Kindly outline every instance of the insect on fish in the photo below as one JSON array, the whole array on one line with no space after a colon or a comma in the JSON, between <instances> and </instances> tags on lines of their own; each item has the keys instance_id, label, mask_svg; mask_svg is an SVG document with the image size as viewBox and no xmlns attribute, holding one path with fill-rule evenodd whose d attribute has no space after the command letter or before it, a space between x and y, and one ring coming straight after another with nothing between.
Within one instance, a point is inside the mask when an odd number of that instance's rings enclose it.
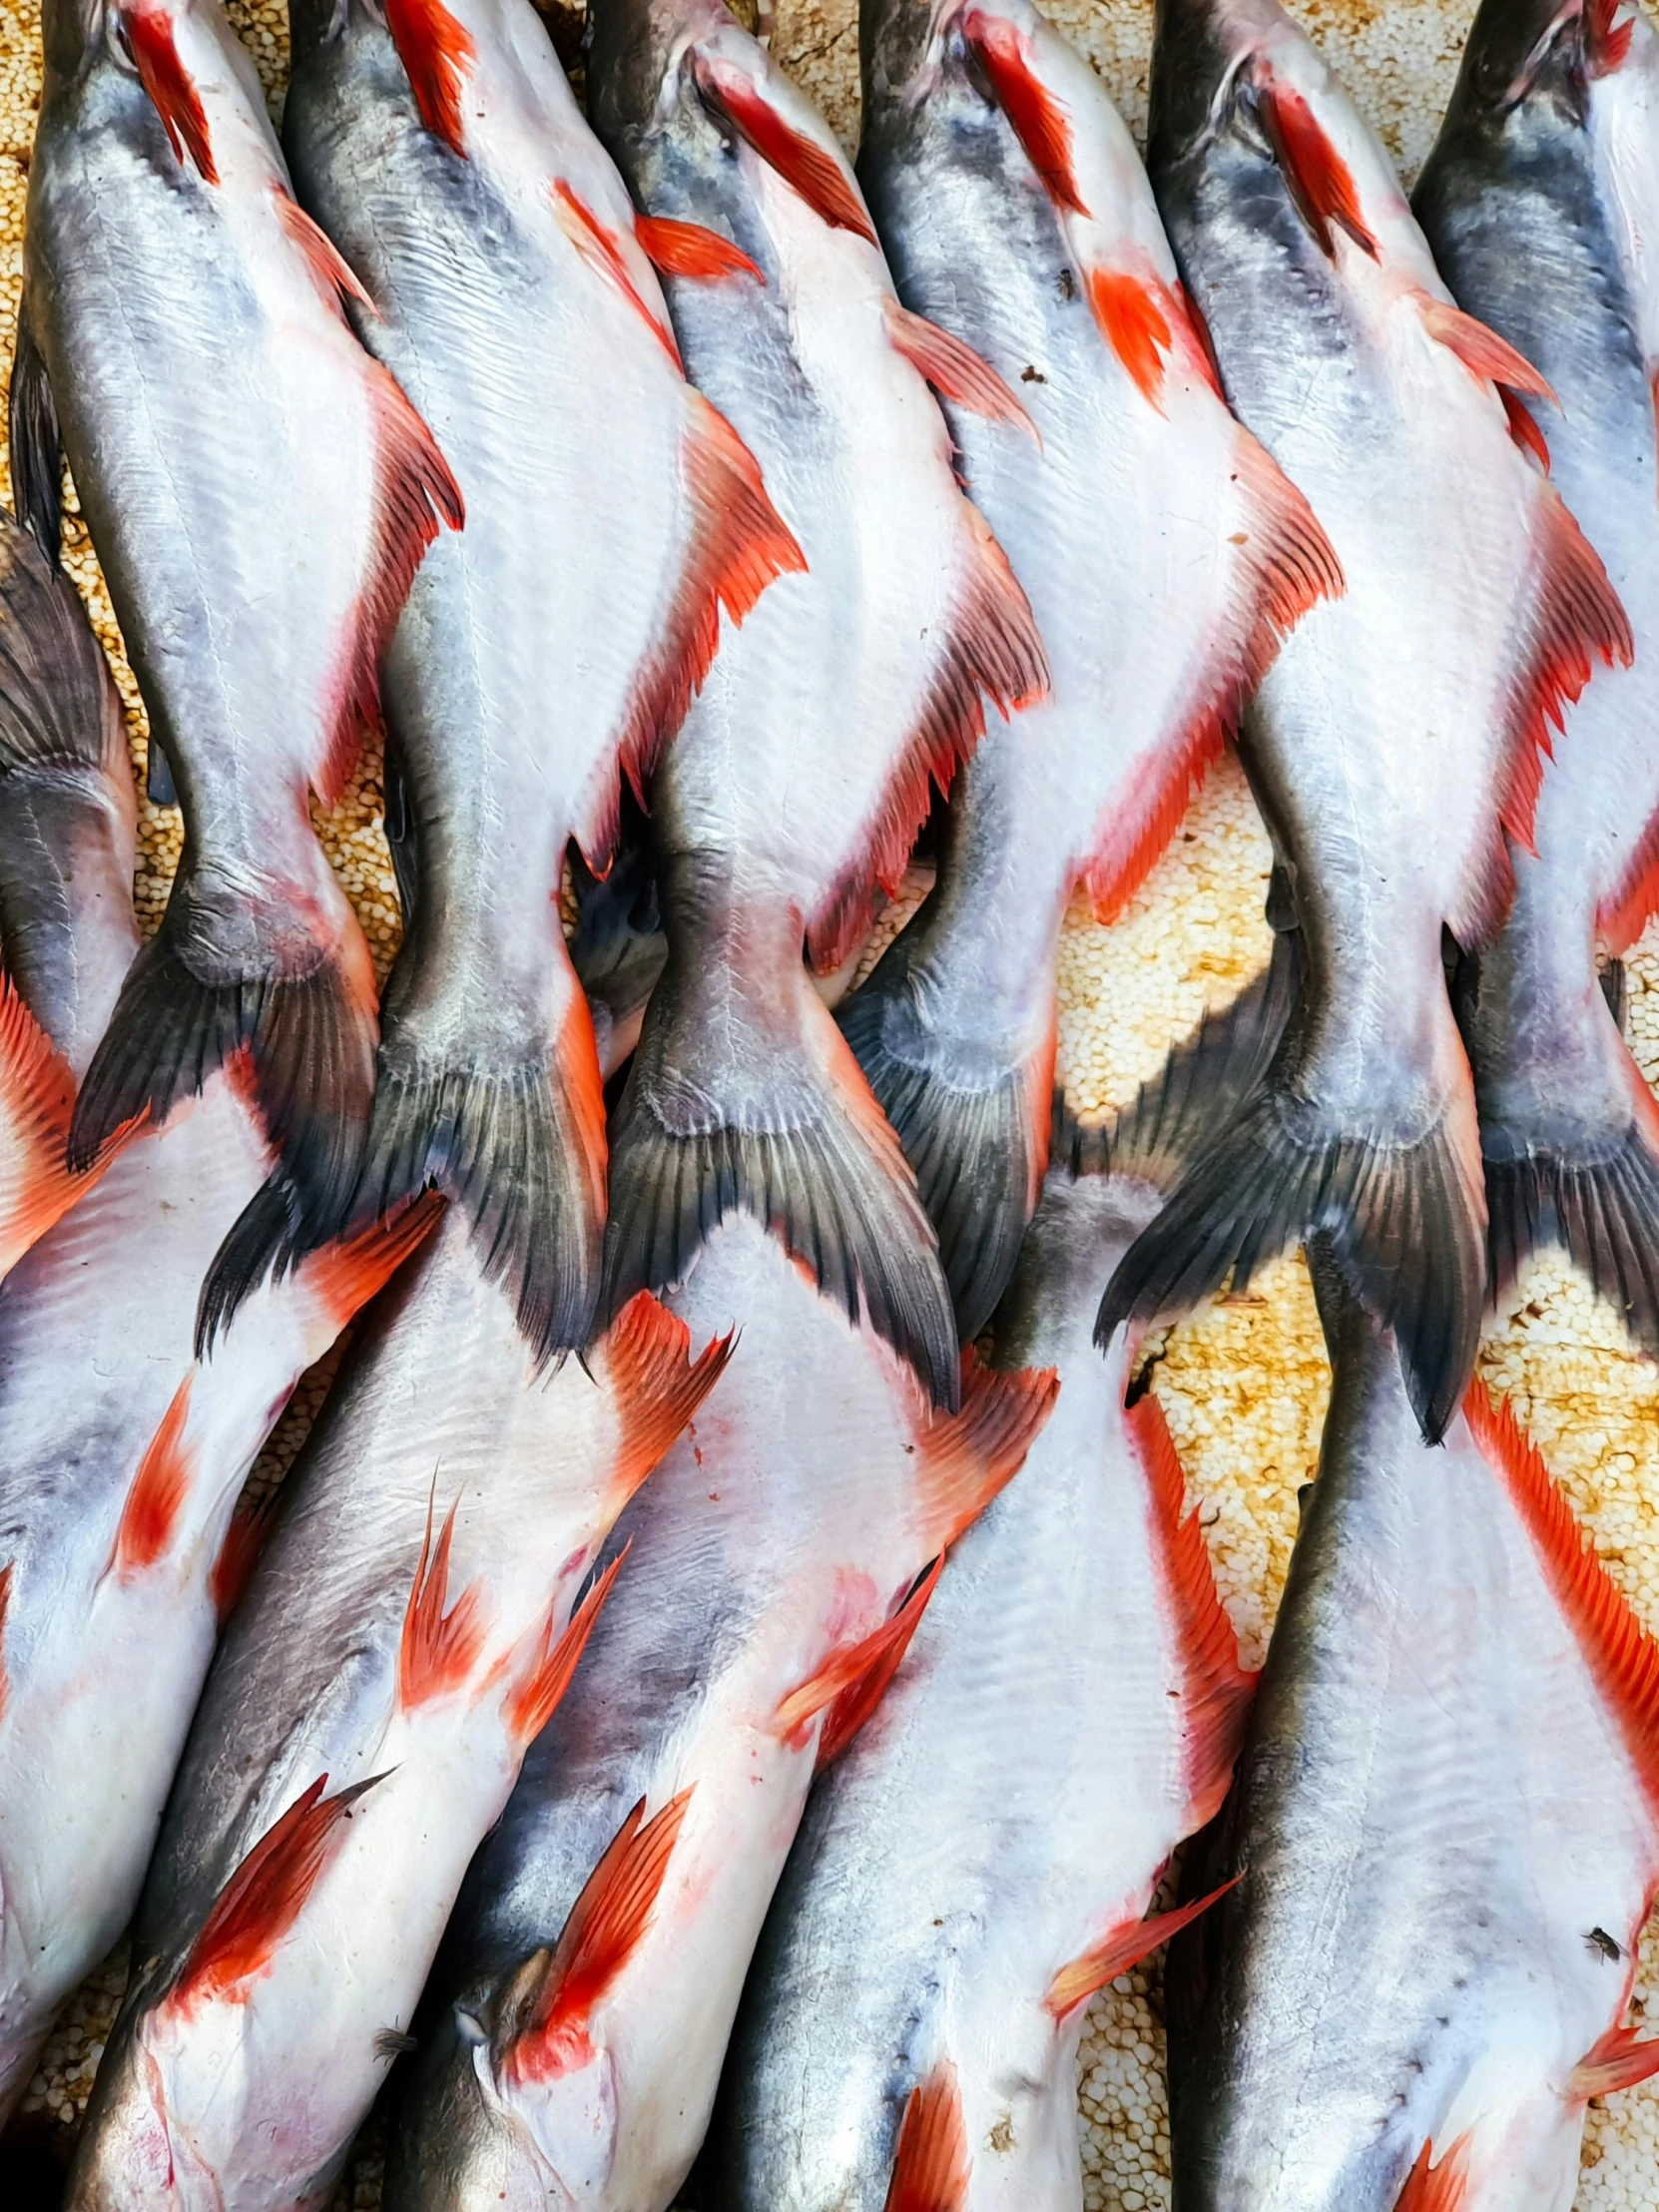
<instances>
[{"instance_id":1,"label":"insect on fish","mask_svg":"<svg viewBox=\"0 0 1659 2212\"><path fill-rule=\"evenodd\" d=\"M1033 601L1052 668L1052 695L1010 725L994 722L954 786L940 885L842 1016L842 1027L903 1143L936 1227L964 1341L984 1326L1012 1268L1046 1165L1055 1035L1054 960L1065 904L1079 879L1108 918L1138 889L1285 633L1317 598L1341 591L1340 568L1304 497L1228 411L1129 135L1095 74L1026 0L866 0L860 13L865 107L859 172L904 304L971 344L1018 393L1041 442L953 402L947 406L968 482Z\"/></svg>"},{"instance_id":2,"label":"insect on fish","mask_svg":"<svg viewBox=\"0 0 1659 2212\"><path fill-rule=\"evenodd\" d=\"M1348 1296L1328 1253L1314 1246L1315 1279L1336 1370L1321 1459L1228 1809L1188 1878L1204 1891L1237 1876L1237 1886L1172 1947L1166 1976L1176 2201L1190 2212L1567 2212L1575 2198L1585 2103L1659 2070L1659 2043L1622 2024L1635 1973L1635 1946L1659 1884L1659 1647L1635 1620L1528 1441L1477 1382L1438 1451L1423 1447L1386 1334Z\"/></svg>"},{"instance_id":3,"label":"insect on fish","mask_svg":"<svg viewBox=\"0 0 1659 2212\"><path fill-rule=\"evenodd\" d=\"M1470 951L1491 940L1514 891L1510 841L1528 843L1548 730L1602 662L1630 660L1632 632L1600 562L1513 427L1515 394L1541 392L1542 377L1514 348L1452 303L1380 146L1312 45L1273 0L1160 0L1155 37L1148 168L1188 290L1207 319L1230 398L1316 510L1342 564L1347 591L1306 616L1263 681L1244 733L1244 761L1293 886L1305 941L1305 994L1262 1088L1125 1257L1102 1305L1101 1337L1123 1319L1179 1311L1312 1232L1328 1233L1352 1284L1392 1331L1425 1435L1443 1431L1471 1369L1485 1285L1485 1218L1472 1084L1443 978L1442 932Z\"/></svg>"},{"instance_id":4,"label":"insect on fish","mask_svg":"<svg viewBox=\"0 0 1659 2212\"><path fill-rule=\"evenodd\" d=\"M1537 812L1537 856L1517 855L1517 898L1502 932L1483 954L1465 1027L1480 1112L1493 1290L1503 1291L1538 1244L1564 1244L1650 1352L1659 1353L1659 1115L1596 976L1597 938L1616 959L1632 944L1659 900L1659 440L1654 417L1659 348L1659 39L1645 13L1602 0L1566 5L1487 0L1472 29L1454 97L1412 204L1456 298L1535 362L1556 397L1514 402L1628 608L1638 643L1634 667L1597 680L1572 714L1560 765L1546 777Z\"/></svg>"},{"instance_id":5,"label":"insect on fish","mask_svg":"<svg viewBox=\"0 0 1659 2212\"><path fill-rule=\"evenodd\" d=\"M770 1221L823 1287L903 1351L939 1403L953 1403L960 1374L955 1329L931 1231L899 1148L804 968L835 969L867 927L874 886L896 887L934 782L942 789L983 732L988 706L1007 715L1045 692L1047 666L1030 608L999 546L952 476L950 437L928 381L997 416L1002 437L1027 443L1033 426L1013 392L970 348L899 304L856 184L830 129L717 0L607 0L593 11L588 83L594 121L647 213L689 371L751 442L809 566L777 584L721 658L656 779L651 805L670 949L618 1119L606 1253L607 1301L682 1279L703 1237L734 1207Z\"/></svg>"},{"instance_id":6,"label":"insect on fish","mask_svg":"<svg viewBox=\"0 0 1659 2212\"><path fill-rule=\"evenodd\" d=\"M360 725L376 711L378 659L419 559L444 522L460 527L462 498L430 434L395 382L354 338L341 303L361 287L293 199L252 64L214 0L46 0L46 83L30 174L12 453L21 512L55 543L60 434L152 721L153 760L164 758L183 800L188 845L161 929L135 960L79 1092L70 1139L70 1165L86 1164L120 1127L143 1113L158 1122L237 1056L299 1204L330 1217L351 1187L368 1122L377 1027L367 945L309 825L307 793L330 802L351 770Z\"/></svg>"}]
</instances>

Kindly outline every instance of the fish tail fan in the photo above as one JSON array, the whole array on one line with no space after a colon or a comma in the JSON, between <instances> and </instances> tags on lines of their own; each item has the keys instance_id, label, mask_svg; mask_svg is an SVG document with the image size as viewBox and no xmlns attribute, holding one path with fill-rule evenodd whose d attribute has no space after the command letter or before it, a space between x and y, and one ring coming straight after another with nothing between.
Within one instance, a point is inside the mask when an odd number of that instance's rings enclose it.
<instances>
[{"instance_id":1,"label":"fish tail fan","mask_svg":"<svg viewBox=\"0 0 1659 2212\"><path fill-rule=\"evenodd\" d=\"M659 1290L684 1279L700 1247L730 1211L747 1211L774 1232L827 1296L872 1328L912 1365L935 1402L955 1409L960 1374L955 1325L932 1231L899 1144L833 1020L814 990L803 959L801 920L788 912L735 911L731 889L695 880L692 865L681 862L664 882L671 953L650 1004L615 1128L602 1307L612 1317L640 1290Z\"/></svg>"}]
</instances>

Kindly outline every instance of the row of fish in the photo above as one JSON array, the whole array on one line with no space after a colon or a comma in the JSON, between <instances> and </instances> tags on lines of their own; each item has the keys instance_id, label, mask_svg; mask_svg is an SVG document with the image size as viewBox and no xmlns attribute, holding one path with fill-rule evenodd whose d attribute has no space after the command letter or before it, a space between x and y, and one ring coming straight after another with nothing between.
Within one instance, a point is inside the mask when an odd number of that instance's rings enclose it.
<instances>
[{"instance_id":1,"label":"row of fish","mask_svg":"<svg viewBox=\"0 0 1659 2212\"><path fill-rule=\"evenodd\" d=\"M1659 1861L1651 1751L1659 1662L1521 1438L1467 1382L1483 1299L1538 1241L1563 1241L1655 1344L1656 1117L1595 964L1635 938L1652 893L1658 326L1659 45L1615 6L1486 0L1415 218L1340 86L1272 0L1163 0L1147 176L1097 80L1025 0L869 0L861 168L717 0L605 0L593 10L586 123L527 0L297 0L282 150L214 0L50 0L11 428L17 510L0 581L0 879L10 1175L0 1337L0 2098L16 2100L59 2002L137 1911L130 1991L100 2072L71 2195L81 2208L318 2204L401 2050L388 2203L667 2208L701 2149L714 2202L804 2212L1080 2203L1072 2072L1087 1997L1171 1934L1173 2137L1183 2204L1565 2208L1585 2100L1653 2068L1621 2020ZM1126 1402L1139 1330L1308 1237L1337 1368L1324 1459L1256 1711L1155 1397ZM1275 961L1102 1139L1076 1133L1049 1166L1058 927L1079 881L1109 916L1135 891L1240 718L1245 759L1277 846ZM161 932L141 947L132 912L133 803L113 689L55 556L66 453L151 715L151 787L184 807L186 853ZM309 827L381 711L405 941L377 1011L365 944ZM235 1501L298 1376L393 1275L355 1341L274 1520ZM938 789L952 786L933 894L836 1017L830 1010ZM1218 1814L1243 1743L1240 1783L1169 1912L1144 1918L1172 1850ZM650 803L649 862L624 837L623 781ZM574 841L582 912L567 949L558 889Z\"/></svg>"}]
</instances>

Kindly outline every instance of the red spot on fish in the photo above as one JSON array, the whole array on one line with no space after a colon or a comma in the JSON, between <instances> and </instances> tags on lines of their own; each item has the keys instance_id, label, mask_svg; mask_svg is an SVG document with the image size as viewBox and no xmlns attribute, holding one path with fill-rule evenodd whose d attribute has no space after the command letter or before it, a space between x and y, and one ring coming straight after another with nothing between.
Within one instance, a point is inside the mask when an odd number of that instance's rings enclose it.
<instances>
[{"instance_id":1,"label":"red spot on fish","mask_svg":"<svg viewBox=\"0 0 1659 2212\"><path fill-rule=\"evenodd\" d=\"M1465 2202L1468 2188L1468 2160L1471 2136L1466 2133L1457 2139L1446 2154L1436 2163L1431 2163L1433 2156L1431 2143L1425 2141L1396 2203L1396 2212L1458 2212Z\"/></svg>"},{"instance_id":2,"label":"red spot on fish","mask_svg":"<svg viewBox=\"0 0 1659 2212\"><path fill-rule=\"evenodd\" d=\"M480 1582L470 1583L446 1614L445 1605L453 1532L459 1498L451 1503L434 1551L431 1532L435 1494L429 1500L423 1541L406 1609L399 1650L398 1675L399 1702L406 1712L463 1687L477 1662L485 1640L485 1626L481 1619L482 1587Z\"/></svg>"},{"instance_id":3,"label":"red spot on fish","mask_svg":"<svg viewBox=\"0 0 1659 2212\"><path fill-rule=\"evenodd\" d=\"M154 1566L170 1544L195 1471L195 1454L184 1446L195 1370L182 1381L142 1457L125 1502L114 1545L110 1569L125 1580Z\"/></svg>"},{"instance_id":4,"label":"red spot on fish","mask_svg":"<svg viewBox=\"0 0 1659 2212\"><path fill-rule=\"evenodd\" d=\"M560 229L586 265L619 293L640 316L667 353L676 370L683 371L683 362L673 332L647 303L628 269L622 247L586 204L562 178L553 182L552 197Z\"/></svg>"},{"instance_id":5,"label":"red spot on fish","mask_svg":"<svg viewBox=\"0 0 1659 2212\"><path fill-rule=\"evenodd\" d=\"M988 419L1007 422L1021 428L1040 445L1040 438L1028 412L1000 374L974 348L934 322L903 307L890 294L883 299L883 315L892 345L946 398Z\"/></svg>"},{"instance_id":6,"label":"red spot on fish","mask_svg":"<svg viewBox=\"0 0 1659 2212\"><path fill-rule=\"evenodd\" d=\"M238 1503L210 1577L210 1595L221 1626L229 1619L248 1584L273 1520L276 1492L271 1492L256 1504Z\"/></svg>"},{"instance_id":7,"label":"red spot on fish","mask_svg":"<svg viewBox=\"0 0 1659 2212\"><path fill-rule=\"evenodd\" d=\"M468 31L439 0L385 0L384 15L425 127L465 158L459 94L476 58L476 45Z\"/></svg>"},{"instance_id":8,"label":"red spot on fish","mask_svg":"<svg viewBox=\"0 0 1659 2212\"><path fill-rule=\"evenodd\" d=\"M551 1614L505 1707L506 1726L521 1744L528 1745L541 1733L566 1692L593 1628L610 1595L631 1543L601 1574L571 1616L562 1634L556 1632Z\"/></svg>"},{"instance_id":9,"label":"red spot on fish","mask_svg":"<svg viewBox=\"0 0 1659 2212\"><path fill-rule=\"evenodd\" d=\"M1101 331L1142 396L1161 413L1166 357L1173 344L1171 321L1158 295L1163 289L1133 276L1106 269L1090 269L1084 277L1090 305Z\"/></svg>"},{"instance_id":10,"label":"red spot on fish","mask_svg":"<svg viewBox=\"0 0 1659 2212\"><path fill-rule=\"evenodd\" d=\"M375 1294L430 1233L442 1213L444 1202L440 1195L427 1192L394 1215L349 1238L322 1248L302 1263L306 1283L326 1310L335 1334Z\"/></svg>"},{"instance_id":11,"label":"red spot on fish","mask_svg":"<svg viewBox=\"0 0 1659 2212\"><path fill-rule=\"evenodd\" d=\"M832 228L845 229L875 247L878 243L854 188L836 156L797 129L772 103L760 86L733 62L693 48L692 65L697 88L706 105L723 120Z\"/></svg>"},{"instance_id":12,"label":"red spot on fish","mask_svg":"<svg viewBox=\"0 0 1659 2212\"><path fill-rule=\"evenodd\" d=\"M1062 209L1085 217L1088 213L1074 177L1072 132L1068 112L1042 82L1033 65L1030 43L1016 25L970 6L962 16L962 34L990 92L1053 201Z\"/></svg>"},{"instance_id":13,"label":"red spot on fish","mask_svg":"<svg viewBox=\"0 0 1659 2212\"><path fill-rule=\"evenodd\" d=\"M1059 2021L1121 1974L1126 1973L1197 1919L1244 1878L1242 1872L1202 1899L1163 1914L1118 1925L1107 1936L1055 1972L1044 1998L1044 2007Z\"/></svg>"},{"instance_id":14,"label":"red spot on fish","mask_svg":"<svg viewBox=\"0 0 1659 2212\"><path fill-rule=\"evenodd\" d=\"M717 280L744 274L765 284L765 276L757 264L731 241L704 225L665 218L638 216L635 223L636 236L647 257L662 274L689 278Z\"/></svg>"},{"instance_id":15,"label":"red spot on fish","mask_svg":"<svg viewBox=\"0 0 1659 2212\"><path fill-rule=\"evenodd\" d=\"M182 163L187 152L204 182L217 185L220 179L212 152L207 117L199 94L178 53L172 17L164 6L123 8L118 18L120 34L144 88L164 126L175 157Z\"/></svg>"},{"instance_id":16,"label":"red spot on fish","mask_svg":"<svg viewBox=\"0 0 1659 2212\"><path fill-rule=\"evenodd\" d=\"M1292 200L1328 258L1335 258L1334 225L1374 260L1379 259L1379 244L1363 219L1353 176L1301 92L1268 76L1258 84L1258 101L1264 129Z\"/></svg>"},{"instance_id":17,"label":"red spot on fish","mask_svg":"<svg viewBox=\"0 0 1659 2212\"><path fill-rule=\"evenodd\" d=\"M935 2067L925 2081L912 2090L900 2125L892 2173L883 2212L964 2212L972 2173L956 2068L946 2060Z\"/></svg>"},{"instance_id":18,"label":"red spot on fish","mask_svg":"<svg viewBox=\"0 0 1659 2212\"><path fill-rule=\"evenodd\" d=\"M821 1740L820 1764L837 1755L871 1714L900 1663L942 1572L944 1556L941 1552L887 1620L870 1633L831 1652L828 1659L778 1704L771 1727L789 1751L804 1749L811 1722L828 1708L833 1708ZM825 1750L825 1742L832 1739L832 1749Z\"/></svg>"},{"instance_id":19,"label":"red spot on fish","mask_svg":"<svg viewBox=\"0 0 1659 2212\"><path fill-rule=\"evenodd\" d=\"M603 1356L614 1392L620 1430L610 1495L621 1507L651 1473L724 1371L736 1343L735 1334L710 1343L695 1363L689 1360L690 1336L687 1327L648 1293L641 1292L626 1306L603 1343Z\"/></svg>"}]
</instances>

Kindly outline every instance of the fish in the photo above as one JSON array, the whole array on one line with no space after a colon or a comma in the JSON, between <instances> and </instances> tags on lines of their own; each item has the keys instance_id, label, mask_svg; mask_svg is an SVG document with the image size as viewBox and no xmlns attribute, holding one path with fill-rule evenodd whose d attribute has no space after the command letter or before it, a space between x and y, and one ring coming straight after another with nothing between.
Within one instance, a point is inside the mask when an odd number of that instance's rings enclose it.
<instances>
[{"instance_id":1,"label":"fish","mask_svg":"<svg viewBox=\"0 0 1659 2212\"><path fill-rule=\"evenodd\" d=\"M1481 956L1464 1022L1480 1119L1491 1292L1501 1296L1535 1248L1563 1245L1649 1353L1659 1353L1659 1117L1597 970L1597 945L1619 962L1659 902L1659 446L1654 413L1659 351L1659 40L1647 16L1590 0L1576 7L1492 3L1478 13L1441 132L1413 196L1413 211L1458 301L1533 362L1554 393L1515 401L1629 613L1637 650L1633 667L1598 678L1571 714L1559 766L1546 777L1537 812L1537 854L1516 854L1517 897L1503 928Z\"/></svg>"},{"instance_id":2,"label":"fish","mask_svg":"<svg viewBox=\"0 0 1659 2212\"><path fill-rule=\"evenodd\" d=\"M1132 140L1097 76L1028 0L867 0L860 17L865 117L858 172L904 307L947 329L995 367L1040 435L1025 439L950 399L945 405L965 478L1033 603L1051 668L1051 695L1010 724L995 721L953 785L939 885L842 1016L842 1028L903 1144L934 1223L964 1342L985 1327L1013 1268L1046 1168L1056 1031L1055 956L1067 900L1081 882L1103 920L1117 915L1144 881L1286 633L1317 599L1341 593L1341 568L1306 499L1228 410Z\"/></svg>"},{"instance_id":3,"label":"fish","mask_svg":"<svg viewBox=\"0 0 1659 2212\"><path fill-rule=\"evenodd\" d=\"M606 1187L605 1112L592 1022L560 932L559 885L568 843L602 876L616 846L622 781L639 793L715 658L722 633L803 558L741 436L684 375L668 315L623 183L587 125L530 0L303 1L293 9L293 63L282 128L298 196L350 273L359 334L435 429L466 503L467 529L431 548L387 649L385 713L420 853L421 890L386 992L372 1122L348 1218L357 1225L434 1186L472 1221L480 1253L512 1290L527 1339L545 1359L585 1345L593 1332ZM222 1271L214 1293L229 1312L249 1284L305 1248L308 1227L291 1191L277 1189Z\"/></svg>"},{"instance_id":4,"label":"fish","mask_svg":"<svg viewBox=\"0 0 1659 2212\"><path fill-rule=\"evenodd\" d=\"M48 0L43 17L47 72L30 173L12 422L19 511L54 535L62 456L66 454L150 718L152 761L164 762L183 806L187 849L160 928L133 962L76 1098L67 1151L80 1168L140 1115L160 1124L229 1060L239 1059L299 1207L333 1223L354 1180L368 1127L377 1027L375 982L365 938L310 827L308 798L331 804L353 768L361 728L378 714L378 662L413 574L434 537L463 523L461 492L428 429L390 374L361 347L344 314L352 276L295 201L252 63L215 0Z\"/></svg>"},{"instance_id":5,"label":"fish","mask_svg":"<svg viewBox=\"0 0 1659 2212\"><path fill-rule=\"evenodd\" d=\"M393 2118L384 2195L388 2211L573 2202L638 2212L672 2206L704 2136L745 1972L818 1765L852 1735L890 1676L939 1577L938 1559L1015 1471L1054 1401L1052 1373L990 1374L968 1356L959 1411L935 1411L908 1363L868 1324L854 1324L761 1224L739 1209L714 1230L670 1304L694 1335L741 1333L722 1379L616 1530L629 1549L616 1596L595 1629L582 1674L530 1754L512 1801L469 1872L432 1975L406 2086Z\"/></svg>"},{"instance_id":6,"label":"fish","mask_svg":"<svg viewBox=\"0 0 1659 2212\"><path fill-rule=\"evenodd\" d=\"M1392 1334L1425 1436L1443 1433L1471 1371L1485 1292L1485 1213L1472 1081L1445 984L1441 939L1477 954L1497 930L1514 892L1513 844L1528 844L1550 732L1600 664L1629 663L1633 632L1604 567L1513 424L1512 402L1543 383L1534 366L1451 300L1382 148L1315 47L1273 0L1162 0L1156 19L1147 166L1185 286L1210 330L1227 396L1318 513L1348 586L1305 616L1262 681L1242 732L1241 756L1297 902L1305 951L1305 994L1262 1087L1218 1143L1188 1167L1161 1216L1127 1252L1103 1299L1099 1330L1180 1311L1311 1234L1329 1234L1351 1282Z\"/></svg>"},{"instance_id":7,"label":"fish","mask_svg":"<svg viewBox=\"0 0 1659 2212\"><path fill-rule=\"evenodd\" d=\"M1124 1405L1135 1358L1124 1335L1102 1361L1091 1342L1100 1289L1116 1258L1157 1209L1158 1190L1138 1177L1074 1173L1056 1160L994 1328L996 1366L1055 1368L1060 1399L1020 1472L960 1540L896 1677L855 1743L818 1782L766 1925L727 2065L714 2142L714 2200L736 2212L822 2212L826 2206L929 2206L935 2212L1082 2212L1076 2109L1077 2054L1087 1999L1164 1940L1207 1901L1144 1918L1171 1850L1215 1815L1226 1792L1254 1681L1240 1661L1157 1396Z\"/></svg>"},{"instance_id":8,"label":"fish","mask_svg":"<svg viewBox=\"0 0 1659 2212\"><path fill-rule=\"evenodd\" d=\"M735 1208L769 1221L825 1288L910 1358L938 1404L955 1404L960 1371L956 1329L932 1231L900 1147L806 970L835 971L868 928L874 889L895 890L919 825L991 719L1015 715L1048 690L1048 663L1030 604L984 518L958 488L935 388L971 394L1021 443L1034 428L1021 403L978 354L900 304L853 173L825 122L718 0L607 0L593 11L587 78L591 114L660 247L670 315L689 373L749 441L807 565L777 583L720 659L653 783L649 800L670 958L649 1010L614 1132L603 1308L683 1279L703 1239Z\"/></svg>"},{"instance_id":9,"label":"fish","mask_svg":"<svg viewBox=\"0 0 1659 2212\"><path fill-rule=\"evenodd\" d=\"M644 1294L581 1360L544 1369L523 1336L509 1285L489 1275L463 1212L452 1210L359 1330L329 1397L280 1493L277 1517L214 1658L134 1922L134 1974L95 2084L67 2200L82 2212L308 2205L325 2195L399 2047L469 1859L508 1801L522 1758L560 1699L624 1563L589 1575L605 1533L719 1375L731 1348L717 1341L692 1358L687 1329Z\"/></svg>"},{"instance_id":10,"label":"fish","mask_svg":"<svg viewBox=\"0 0 1659 2212\"><path fill-rule=\"evenodd\" d=\"M1640 2039L1625 2019L1641 1933L1659 1877L1659 1645L1630 1611L1533 1445L1477 1380L1439 1449L1425 1449L1388 1335L1350 1294L1323 1238L1311 1257L1335 1374L1320 1459L1228 1805L1185 1877L1196 1889L1235 1886L1172 1945L1166 1972L1175 2203L1195 2212L1570 2212L1586 2103L1659 2071L1659 2038Z\"/></svg>"}]
</instances>

